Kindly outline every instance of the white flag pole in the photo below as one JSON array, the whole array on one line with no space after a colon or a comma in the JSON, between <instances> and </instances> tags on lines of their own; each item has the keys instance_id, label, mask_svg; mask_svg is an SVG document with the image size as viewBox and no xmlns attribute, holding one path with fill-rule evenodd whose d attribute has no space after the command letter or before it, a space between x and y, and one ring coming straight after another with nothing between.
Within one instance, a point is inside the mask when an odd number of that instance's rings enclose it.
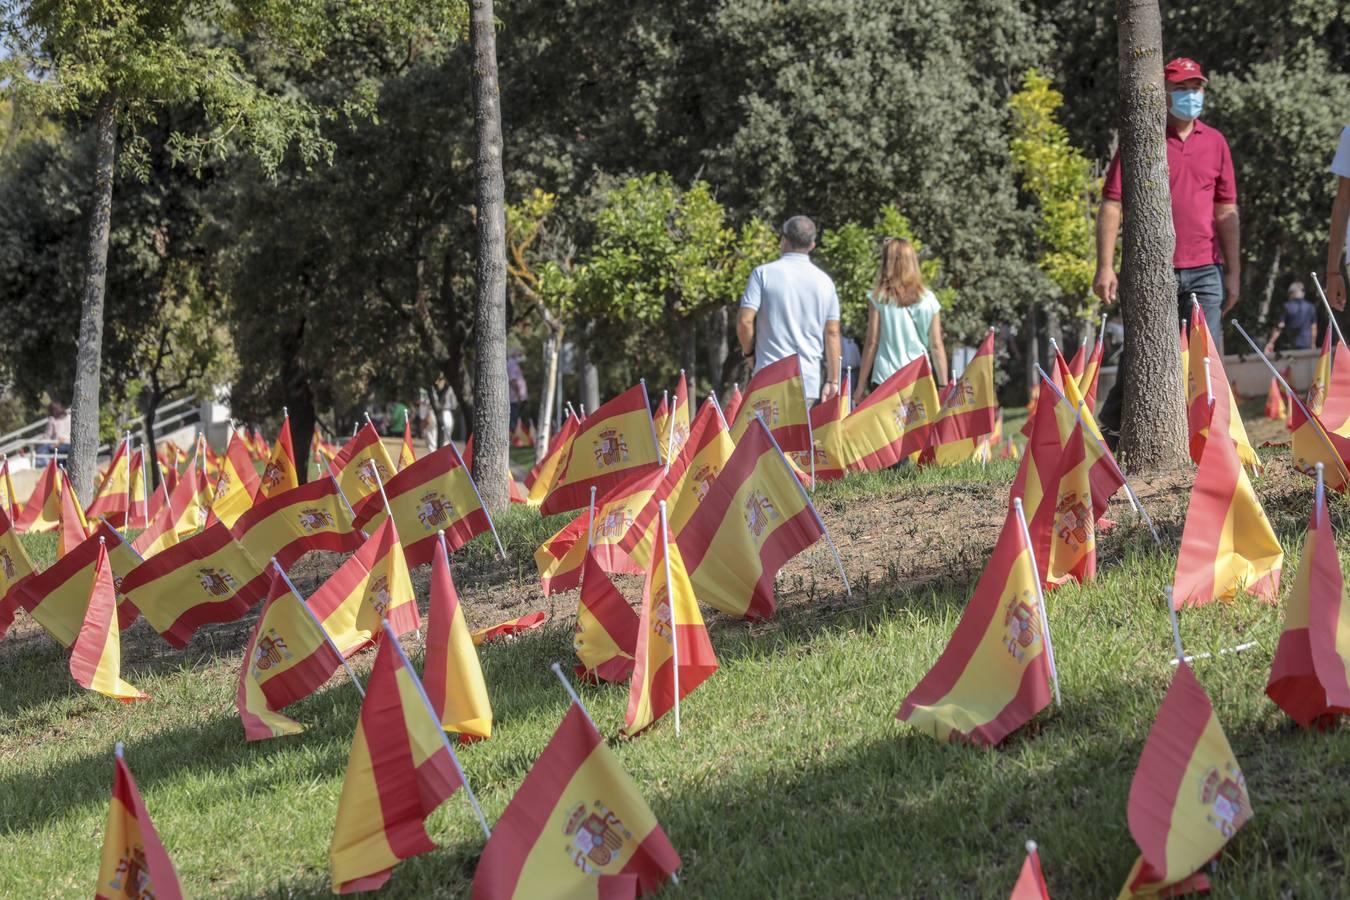
<instances>
[{"instance_id":1,"label":"white flag pole","mask_svg":"<svg viewBox=\"0 0 1350 900\"><path fill-rule=\"evenodd\" d=\"M1041 619L1046 653L1050 670L1056 705L1061 705L1061 694L1047 611L1039 573L1025 517L1021 497L1015 497L1013 502L1019 529L1027 551L1035 585L1039 614Z\"/></svg>"},{"instance_id":2,"label":"white flag pole","mask_svg":"<svg viewBox=\"0 0 1350 900\"><path fill-rule=\"evenodd\" d=\"M579 696L564 673L560 664L556 662L551 664L550 668L561 682L572 700L578 707L589 723L595 728L595 723Z\"/></svg>"},{"instance_id":3,"label":"white flag pole","mask_svg":"<svg viewBox=\"0 0 1350 900\"><path fill-rule=\"evenodd\" d=\"M402 648L398 638L387 619L382 619L382 625L388 644L392 646L398 654L412 682L416 687L425 709L451 758L475 814L486 838L491 839L491 831L458 758L439 720L420 680Z\"/></svg>"},{"instance_id":4,"label":"white flag pole","mask_svg":"<svg viewBox=\"0 0 1350 900\"><path fill-rule=\"evenodd\" d=\"M276 557L272 557L271 562L286 584L289 591L293 593L313 624L324 637L328 644L338 656L346 673L360 695L364 700L365 692L349 663L334 642L329 634L308 606L304 596L293 583L284 569L279 564ZM249 664L249 660L245 660L245 665Z\"/></svg>"},{"instance_id":5,"label":"white flag pole","mask_svg":"<svg viewBox=\"0 0 1350 900\"><path fill-rule=\"evenodd\" d=\"M671 641L672 647L675 733L678 739L681 729L680 708L678 627L674 594L670 571L666 500L661 500L658 504L658 508L666 586L667 603L671 612ZM655 610L650 614L655 615Z\"/></svg>"},{"instance_id":6,"label":"white flag pole","mask_svg":"<svg viewBox=\"0 0 1350 900\"><path fill-rule=\"evenodd\" d=\"M1177 664L1185 663L1186 659L1179 631L1178 617L1173 595L1173 586L1166 586L1164 590L1173 634L1176 653Z\"/></svg>"},{"instance_id":7,"label":"white flag pole","mask_svg":"<svg viewBox=\"0 0 1350 900\"><path fill-rule=\"evenodd\" d=\"M593 547L594 531L594 523L596 495L596 486L592 485L590 488L590 496L588 508L587 535L587 544L588 548Z\"/></svg>"}]
</instances>

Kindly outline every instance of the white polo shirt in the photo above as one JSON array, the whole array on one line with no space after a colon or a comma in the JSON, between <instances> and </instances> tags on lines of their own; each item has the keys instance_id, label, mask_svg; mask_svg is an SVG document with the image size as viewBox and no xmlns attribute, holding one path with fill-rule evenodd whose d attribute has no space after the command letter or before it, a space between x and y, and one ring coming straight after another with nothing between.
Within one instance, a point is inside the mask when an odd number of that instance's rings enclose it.
<instances>
[{"instance_id":1,"label":"white polo shirt","mask_svg":"<svg viewBox=\"0 0 1350 900\"><path fill-rule=\"evenodd\" d=\"M795 353L799 358L805 393L808 400L819 399L821 386L821 369L826 322L840 320L839 301L834 283L827 274L813 264L807 253L787 252L777 261L760 266L752 272L740 303L740 308L756 310L755 371Z\"/></svg>"}]
</instances>

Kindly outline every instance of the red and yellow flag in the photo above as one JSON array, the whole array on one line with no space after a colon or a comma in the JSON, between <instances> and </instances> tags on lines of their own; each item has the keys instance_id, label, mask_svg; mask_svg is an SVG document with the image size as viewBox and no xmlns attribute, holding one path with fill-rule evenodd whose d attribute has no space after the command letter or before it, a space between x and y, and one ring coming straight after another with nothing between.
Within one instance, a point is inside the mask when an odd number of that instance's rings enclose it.
<instances>
[{"instance_id":1,"label":"red and yellow flag","mask_svg":"<svg viewBox=\"0 0 1350 900\"><path fill-rule=\"evenodd\" d=\"M560 465L555 482L540 506L542 515L551 515L585 507L589 501L591 486L596 487L598 496L603 496L639 473L658 470L660 464L645 386L640 384L604 404L586 419L571 442L567 457Z\"/></svg>"},{"instance_id":2,"label":"red and yellow flag","mask_svg":"<svg viewBox=\"0 0 1350 900\"><path fill-rule=\"evenodd\" d=\"M1318 463L1323 464L1326 486L1344 494L1350 486L1350 472L1346 460L1350 459L1350 439L1327 429L1318 416L1305 407L1296 397L1291 396L1289 426L1292 432L1291 449L1291 462L1294 468L1308 475L1314 475Z\"/></svg>"},{"instance_id":3,"label":"red and yellow flag","mask_svg":"<svg viewBox=\"0 0 1350 900\"><path fill-rule=\"evenodd\" d=\"M493 640L510 638L541 626L546 620L547 616L545 612L541 610L497 624L474 631L471 635L473 645L478 646Z\"/></svg>"},{"instance_id":4,"label":"red and yellow flag","mask_svg":"<svg viewBox=\"0 0 1350 900\"><path fill-rule=\"evenodd\" d=\"M255 560L275 559L286 569L307 551L352 552L361 545L363 538L353 524L351 514L333 478L324 477L260 501L240 517L231 529L233 536Z\"/></svg>"},{"instance_id":5,"label":"red and yellow flag","mask_svg":"<svg viewBox=\"0 0 1350 900\"><path fill-rule=\"evenodd\" d=\"M1272 375L1264 410L1264 414L1266 418L1282 422L1286 420L1288 413L1285 407L1284 397L1278 378Z\"/></svg>"},{"instance_id":6,"label":"red and yellow flag","mask_svg":"<svg viewBox=\"0 0 1350 900\"><path fill-rule=\"evenodd\" d=\"M19 533L38 533L56 530L60 524L60 487L57 463L53 460L45 467L15 523L16 529Z\"/></svg>"},{"instance_id":7,"label":"red and yellow flag","mask_svg":"<svg viewBox=\"0 0 1350 900\"><path fill-rule=\"evenodd\" d=\"M224 524L217 522L196 535L162 551L141 563L125 577L121 586L127 602L131 602L163 638L178 649L184 647L201 625L238 620L266 593L269 581L264 568L237 542Z\"/></svg>"},{"instance_id":8,"label":"red and yellow flag","mask_svg":"<svg viewBox=\"0 0 1350 900\"><path fill-rule=\"evenodd\" d=\"M1350 437L1350 365L1346 361L1350 359L1346 346L1338 337L1333 335L1335 329L1328 327L1325 331L1320 355L1307 396L1307 405L1329 431ZM1333 366L1332 343L1334 336L1335 342L1335 359L1340 360L1342 365Z\"/></svg>"},{"instance_id":9,"label":"red and yellow flag","mask_svg":"<svg viewBox=\"0 0 1350 900\"><path fill-rule=\"evenodd\" d=\"M627 775L583 709L574 703L493 829L477 865L472 888L473 900L504 900L539 897L633 897L657 891L679 867L681 861L631 778Z\"/></svg>"},{"instance_id":10,"label":"red and yellow flag","mask_svg":"<svg viewBox=\"0 0 1350 900\"><path fill-rule=\"evenodd\" d=\"M1213 427L1212 419L1218 419L1220 407L1224 410L1225 432L1233 441L1242 464L1259 468L1259 460L1247 434L1220 355L1214 343L1203 315L1193 315L1191 319L1186 366L1188 417L1191 459L1198 465ZM1207 379L1205 363L1206 358L1209 362Z\"/></svg>"},{"instance_id":11,"label":"red and yellow flag","mask_svg":"<svg viewBox=\"0 0 1350 900\"><path fill-rule=\"evenodd\" d=\"M1032 558L1014 509L1010 509L994 551L950 640L934 666L905 699L896 717L943 741L958 740L993 747L1049 704L1051 668L1045 641L1045 627ZM1048 405L1049 396L1043 390L1038 408Z\"/></svg>"},{"instance_id":12,"label":"red and yellow flag","mask_svg":"<svg viewBox=\"0 0 1350 900\"><path fill-rule=\"evenodd\" d=\"M729 459L735 447L726 423L713 401L705 400L695 419L688 437L620 541L618 547L637 567L637 573L645 572L650 556L660 502L666 500L669 532L677 537L707 494L709 488Z\"/></svg>"},{"instance_id":13,"label":"red and yellow flag","mask_svg":"<svg viewBox=\"0 0 1350 900\"><path fill-rule=\"evenodd\" d=\"M302 726L277 711L317 691L342 664L342 657L308 611L279 566L269 564L270 578L269 592L250 637L242 662L237 682L236 702L247 740L252 741L302 732Z\"/></svg>"},{"instance_id":14,"label":"red and yellow flag","mask_svg":"<svg viewBox=\"0 0 1350 900\"><path fill-rule=\"evenodd\" d=\"M1319 480L1294 587L1286 603L1283 627L1265 693L1303 728L1330 724L1340 715L1350 713L1350 606L1345 601L1343 577L1324 492Z\"/></svg>"},{"instance_id":15,"label":"red and yellow flag","mask_svg":"<svg viewBox=\"0 0 1350 900\"><path fill-rule=\"evenodd\" d=\"M939 412L939 398L927 356L921 356L899 369L873 390L843 421L843 452L849 471L875 471L892 466L924 448Z\"/></svg>"},{"instance_id":16,"label":"red and yellow flag","mask_svg":"<svg viewBox=\"0 0 1350 900\"><path fill-rule=\"evenodd\" d=\"M253 505L260 483L243 431L232 431L229 443L214 484L211 510L219 521L230 527Z\"/></svg>"},{"instance_id":17,"label":"red and yellow flag","mask_svg":"<svg viewBox=\"0 0 1350 900\"><path fill-rule=\"evenodd\" d=\"M718 662L707 633L689 577L677 545L669 541L663 515L658 524L659 532L645 582L624 733L631 736L645 730L718 670Z\"/></svg>"},{"instance_id":18,"label":"red and yellow flag","mask_svg":"<svg viewBox=\"0 0 1350 900\"><path fill-rule=\"evenodd\" d=\"M1027 855L1011 894L1009 900L1050 900L1045 880L1040 863L1036 843L1028 841L1027 846Z\"/></svg>"},{"instance_id":19,"label":"red and yellow flag","mask_svg":"<svg viewBox=\"0 0 1350 900\"><path fill-rule=\"evenodd\" d=\"M593 519L591 511L586 509L549 538L535 552L534 557L539 573L542 592L545 597L576 588L580 583L583 559L588 545L588 532Z\"/></svg>"},{"instance_id":20,"label":"red and yellow flag","mask_svg":"<svg viewBox=\"0 0 1350 900\"><path fill-rule=\"evenodd\" d=\"M309 608L345 658L379 640L382 620L388 620L398 636L420 628L420 618L403 550L395 524L387 519L306 601Z\"/></svg>"},{"instance_id":21,"label":"red and yellow flag","mask_svg":"<svg viewBox=\"0 0 1350 900\"><path fill-rule=\"evenodd\" d=\"M85 540L89 534L89 525L64 469L60 469L59 474L60 513L60 527L58 533L58 558L64 556Z\"/></svg>"},{"instance_id":22,"label":"red and yellow flag","mask_svg":"<svg viewBox=\"0 0 1350 900\"><path fill-rule=\"evenodd\" d=\"M527 473L524 483L528 492L527 503L532 507L538 507L552 489L557 478L560 465L570 454L572 440L580 429L578 419L569 412L560 429L551 439L545 456Z\"/></svg>"},{"instance_id":23,"label":"red and yellow flag","mask_svg":"<svg viewBox=\"0 0 1350 900\"><path fill-rule=\"evenodd\" d=\"M387 484L395 476L396 468L376 429L368 421L338 452L332 461L331 468L342 492L354 509L364 497L378 492L380 483Z\"/></svg>"},{"instance_id":24,"label":"red and yellow flag","mask_svg":"<svg viewBox=\"0 0 1350 900\"><path fill-rule=\"evenodd\" d=\"M112 570L104 542L99 539L92 580L80 629L71 647L69 670L76 683L85 688L122 701L146 699L146 695L120 678L120 635Z\"/></svg>"},{"instance_id":25,"label":"red and yellow flag","mask_svg":"<svg viewBox=\"0 0 1350 900\"><path fill-rule=\"evenodd\" d=\"M21 584L36 571L22 543L18 538L18 533L4 509L0 507L0 639L4 636L13 621L15 613L20 606Z\"/></svg>"},{"instance_id":26,"label":"red and yellow flag","mask_svg":"<svg viewBox=\"0 0 1350 900\"><path fill-rule=\"evenodd\" d=\"M811 425L813 448L810 454L799 451L791 454L791 458L799 469L813 473L817 482L841 479L846 471L845 463L846 457L843 439L843 423L849 412L850 397L848 377L845 373L839 393L828 400L821 401L811 408L809 415Z\"/></svg>"},{"instance_id":27,"label":"red and yellow flag","mask_svg":"<svg viewBox=\"0 0 1350 900\"><path fill-rule=\"evenodd\" d=\"M426 646L423 670L423 679L432 709L444 731L459 734L461 740L486 739L491 736L493 717L482 671L451 575L448 546L440 540L432 565Z\"/></svg>"},{"instance_id":28,"label":"red and yellow flag","mask_svg":"<svg viewBox=\"0 0 1350 900\"><path fill-rule=\"evenodd\" d=\"M299 486L299 481L288 415L284 415L277 439L269 454L261 476L257 501L273 497Z\"/></svg>"},{"instance_id":29,"label":"red and yellow flag","mask_svg":"<svg viewBox=\"0 0 1350 900\"><path fill-rule=\"evenodd\" d=\"M730 423L735 422L743 402L743 397L741 392L737 383L733 383L732 391L729 395L723 411L726 421Z\"/></svg>"},{"instance_id":30,"label":"red and yellow flag","mask_svg":"<svg viewBox=\"0 0 1350 900\"><path fill-rule=\"evenodd\" d=\"M132 463L129 436L119 442L108 465L105 476L98 486L94 496L87 509L87 516L98 518L104 518L114 525L126 524L131 488L131 465Z\"/></svg>"},{"instance_id":31,"label":"red and yellow flag","mask_svg":"<svg viewBox=\"0 0 1350 900\"><path fill-rule=\"evenodd\" d=\"M413 437L410 420L410 416L405 410L405 419L403 435L398 463L398 470L402 471L416 461L416 454L413 443Z\"/></svg>"},{"instance_id":32,"label":"red and yellow flag","mask_svg":"<svg viewBox=\"0 0 1350 900\"><path fill-rule=\"evenodd\" d=\"M732 438L738 445L755 418L762 418L783 452L809 452L811 448L810 424L799 360L795 353L757 370L748 382L743 401L738 407L736 417L730 420Z\"/></svg>"},{"instance_id":33,"label":"red and yellow flag","mask_svg":"<svg viewBox=\"0 0 1350 900\"><path fill-rule=\"evenodd\" d=\"M384 487L400 537L405 541L404 552L409 567L433 562L439 535L443 531L450 551L454 552L475 536L491 529L491 522L482 504L468 467L453 444L447 444L416 461L393 477ZM377 491L356 504L355 528L368 530L387 519L383 498Z\"/></svg>"},{"instance_id":34,"label":"red and yellow flag","mask_svg":"<svg viewBox=\"0 0 1350 900\"><path fill-rule=\"evenodd\" d=\"M770 618L775 611L774 578L781 566L825 534L817 514L766 429L752 424L675 539L697 595L701 601L729 614L752 619Z\"/></svg>"},{"instance_id":35,"label":"red and yellow flag","mask_svg":"<svg viewBox=\"0 0 1350 900\"><path fill-rule=\"evenodd\" d=\"M633 672L640 620L591 553L586 552L583 567L583 575L573 642L580 664L576 666L576 674L593 679L619 683L629 682Z\"/></svg>"},{"instance_id":36,"label":"red and yellow flag","mask_svg":"<svg viewBox=\"0 0 1350 900\"><path fill-rule=\"evenodd\" d=\"M1012 499L1022 499L1032 548L1038 571L1046 572L1054 531L1065 437L1061 430L1056 407L1059 395L1047 377L1042 375L1038 388L1039 398L1026 430L1028 437L1026 448L1009 494L1010 506Z\"/></svg>"},{"instance_id":37,"label":"red and yellow flag","mask_svg":"<svg viewBox=\"0 0 1350 900\"><path fill-rule=\"evenodd\" d=\"M1067 396L1056 398L1055 415L1060 434L1065 436L1059 470L1049 556L1042 571L1045 585L1060 585L1071 579L1085 584L1095 578L1096 552L1096 525L1108 508L1111 497L1124 486L1124 480L1114 459L1099 437L1088 431L1096 425L1086 416L1080 421Z\"/></svg>"},{"instance_id":38,"label":"red and yellow flag","mask_svg":"<svg viewBox=\"0 0 1350 900\"><path fill-rule=\"evenodd\" d=\"M1121 900L1208 890L1208 879L1198 871L1219 853L1230 838L1251 818L1252 808L1244 778L1207 695L1187 664L1181 662L1148 736L1131 785L1128 804L1128 827L1141 852L1119 896Z\"/></svg>"},{"instance_id":39,"label":"red and yellow flag","mask_svg":"<svg viewBox=\"0 0 1350 900\"><path fill-rule=\"evenodd\" d=\"M117 747L114 779L101 856L95 900L180 900L183 896L173 864L159 838L131 773L124 761L120 743Z\"/></svg>"},{"instance_id":40,"label":"red and yellow flag","mask_svg":"<svg viewBox=\"0 0 1350 900\"><path fill-rule=\"evenodd\" d=\"M92 535L47 569L23 580L15 589L18 603L57 642L68 648L73 645L83 626L102 541L110 566L115 591L125 593L126 578L141 564L139 558L116 530L101 521ZM125 630L136 618L136 607L125 598L118 605L119 627Z\"/></svg>"},{"instance_id":41,"label":"red and yellow flag","mask_svg":"<svg viewBox=\"0 0 1350 900\"><path fill-rule=\"evenodd\" d=\"M1103 360L1104 344L1103 340L1097 340L1094 345L1083 374L1078 381L1078 388L1084 399L1084 404L1087 411L1095 416L1095 404L1098 388L1100 372Z\"/></svg>"},{"instance_id":42,"label":"red and yellow flag","mask_svg":"<svg viewBox=\"0 0 1350 900\"><path fill-rule=\"evenodd\" d=\"M940 411L929 435L928 444L919 462L937 460L937 447L971 441L970 453L973 457L974 440L993 431L999 403L994 388L994 332L991 328L961 376L950 383L943 393ZM969 459L968 455L957 453L957 457Z\"/></svg>"},{"instance_id":43,"label":"red and yellow flag","mask_svg":"<svg viewBox=\"0 0 1350 900\"><path fill-rule=\"evenodd\" d=\"M395 863L436 848L425 830L425 819L464 783L457 763L426 700L423 689L395 639L382 640L367 685L345 775L330 852L331 889L339 894L375 890L388 881Z\"/></svg>"},{"instance_id":44,"label":"red and yellow flag","mask_svg":"<svg viewBox=\"0 0 1350 900\"><path fill-rule=\"evenodd\" d=\"M1204 605L1217 599L1230 599L1240 590L1273 601L1278 591L1283 551L1247 476L1233 442L1206 440L1192 490L1177 563L1174 591L1175 607ZM1211 433L1228 434L1228 403L1216 403L1210 425Z\"/></svg>"},{"instance_id":45,"label":"red and yellow flag","mask_svg":"<svg viewBox=\"0 0 1350 900\"><path fill-rule=\"evenodd\" d=\"M2 455L0 459L0 509L12 523L17 519L19 512L19 506L16 497L7 455Z\"/></svg>"},{"instance_id":46,"label":"red and yellow flag","mask_svg":"<svg viewBox=\"0 0 1350 900\"><path fill-rule=\"evenodd\" d=\"M534 554L545 596L574 588L579 584L583 556L589 546L604 570L618 574L641 574L644 570L621 547L621 543L664 478L663 468L637 471L598 500L593 514L586 509L542 544Z\"/></svg>"},{"instance_id":47,"label":"red and yellow flag","mask_svg":"<svg viewBox=\"0 0 1350 900\"><path fill-rule=\"evenodd\" d=\"M657 434L658 451L662 462L668 462L678 454L689 437L691 426L691 414L689 408L688 386L685 373L682 369L679 381L671 400L670 409L663 415L659 415L665 404L665 397L657 414L653 419Z\"/></svg>"}]
</instances>

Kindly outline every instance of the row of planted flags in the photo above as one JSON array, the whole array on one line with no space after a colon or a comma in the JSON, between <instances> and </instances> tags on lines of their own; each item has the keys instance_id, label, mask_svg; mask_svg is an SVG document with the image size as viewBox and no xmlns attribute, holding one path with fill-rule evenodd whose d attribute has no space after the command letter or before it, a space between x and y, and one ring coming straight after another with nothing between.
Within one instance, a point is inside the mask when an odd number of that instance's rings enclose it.
<instances>
[{"instance_id":1,"label":"row of planted flags","mask_svg":"<svg viewBox=\"0 0 1350 900\"><path fill-rule=\"evenodd\" d=\"M266 594L240 673L238 704L250 740L299 731L279 709L319 688L356 651L379 644L345 781L332 852L334 890L376 887L397 860L432 848L420 822L465 779L444 734L486 739L492 720L481 670L450 582L448 553L491 526L463 461L451 446L397 469L369 427L330 455L327 479L253 498L230 524L213 501L229 494L229 481L220 479L204 517L220 520L140 561L106 520L44 572L33 572L6 519L0 519L0 572L7 587L0 610L22 608L72 651L71 671L81 683L119 695L116 635L138 612L178 647L203 623L238 618ZM579 675L630 684L624 731L636 735L673 709L678 734L681 701L717 670L698 603L751 619L774 614L773 576L786 561L827 534L803 486L844 471L882 467L906 459L978 458L998 428L989 337L962 378L939 394L923 359L900 371L851 412L845 395L807 411L795 358L761 370L725 413L712 397L690 418L683 385L652 414L641 384L585 416L570 416L526 482L527 501L548 513L585 509L535 554L546 594L580 585L575 639ZM1058 682L1041 588L1094 578L1096 530L1111 496L1126 484L1091 415L1095 362L1080 371L1056 352L1054 376L1043 376L1003 533L945 652L900 708L899 717L938 737L994 745L1049 704ZM634 787L613 761L583 709L575 705L489 838L474 885L480 896L553 894L561 884L629 897L665 882L679 861ZM1130 793L1130 826L1142 853L1124 895L1186 883L1251 813L1242 778L1203 690L1182 661L1147 744ZM1241 465L1250 448L1203 321L1196 316L1185 353L1193 453L1199 463L1173 589L1176 608L1231 596L1239 589L1274 597L1283 555ZM1335 640L1320 645L1312 623L1335 622L1341 591L1315 598L1302 586L1292 599L1269 693L1305 725L1341 710L1350 698ZM406 566L435 561L423 687L393 637L421 626ZM285 570L307 549L357 550L309 599L300 597ZM608 576L621 571L645 575L640 612L635 614ZM391 755L368 746L373 729L408 753L383 770ZM1320 487L1313 519L1335 561ZM547 849L555 824L567 840L565 854ZM1203 790L1188 793L1184 781L1203 767ZM178 484L193 483L195 459Z\"/></svg>"}]
</instances>

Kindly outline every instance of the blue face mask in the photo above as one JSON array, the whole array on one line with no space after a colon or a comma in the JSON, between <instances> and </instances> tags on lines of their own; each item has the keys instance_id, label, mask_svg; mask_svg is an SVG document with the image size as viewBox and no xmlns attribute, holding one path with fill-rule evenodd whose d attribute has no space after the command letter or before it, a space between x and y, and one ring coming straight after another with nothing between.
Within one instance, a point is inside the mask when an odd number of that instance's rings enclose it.
<instances>
[{"instance_id":1,"label":"blue face mask","mask_svg":"<svg viewBox=\"0 0 1350 900\"><path fill-rule=\"evenodd\" d=\"M1185 89L1169 91L1171 113L1178 118L1184 120L1193 120L1198 118L1203 110L1204 100L1204 91L1200 89Z\"/></svg>"}]
</instances>

